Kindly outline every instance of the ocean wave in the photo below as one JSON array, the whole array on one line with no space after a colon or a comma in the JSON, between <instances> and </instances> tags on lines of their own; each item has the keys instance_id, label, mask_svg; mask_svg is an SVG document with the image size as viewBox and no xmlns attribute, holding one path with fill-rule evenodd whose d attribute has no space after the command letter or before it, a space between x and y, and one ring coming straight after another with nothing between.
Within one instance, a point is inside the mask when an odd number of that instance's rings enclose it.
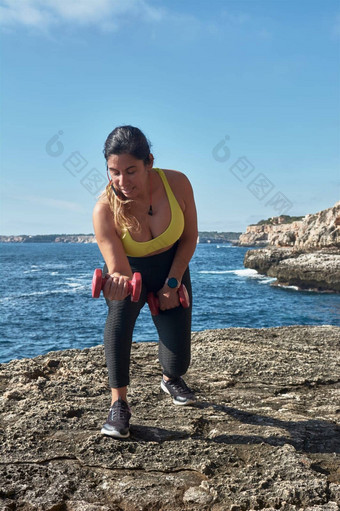
<instances>
[{"instance_id":1,"label":"ocean wave","mask_svg":"<svg viewBox=\"0 0 340 511\"><path fill-rule=\"evenodd\" d=\"M229 273L242 277L262 277L256 270L248 269L234 269L230 270L202 270L197 273L206 274L229 274Z\"/></svg>"},{"instance_id":2,"label":"ocean wave","mask_svg":"<svg viewBox=\"0 0 340 511\"><path fill-rule=\"evenodd\" d=\"M82 285L74 283L67 283L68 289L57 289L41 291L37 291L29 293L25 293L12 295L5 297L0 298L0 303L4 303L10 301L39 296L44 296L58 294L64 294L73 293L81 290L90 289L90 285Z\"/></svg>"},{"instance_id":3,"label":"ocean wave","mask_svg":"<svg viewBox=\"0 0 340 511\"><path fill-rule=\"evenodd\" d=\"M232 273L236 270L202 270L197 273L204 274L223 274Z\"/></svg>"},{"instance_id":4,"label":"ocean wave","mask_svg":"<svg viewBox=\"0 0 340 511\"><path fill-rule=\"evenodd\" d=\"M235 275L242 277L258 278L262 278L263 276L264 275L260 275L256 270L247 268L246 269L234 270Z\"/></svg>"},{"instance_id":5,"label":"ocean wave","mask_svg":"<svg viewBox=\"0 0 340 511\"><path fill-rule=\"evenodd\" d=\"M234 272L237 276L241 277L245 277L250 279L254 279L258 281L258 284L262 284L265 285L270 284L275 281L276 281L276 278L270 277L269 276L258 273L256 270L252 269L244 269L242 270L237 270Z\"/></svg>"},{"instance_id":6,"label":"ocean wave","mask_svg":"<svg viewBox=\"0 0 340 511\"><path fill-rule=\"evenodd\" d=\"M259 284L265 284L270 283L276 281L276 278L272 277L267 277L263 275L261 281L260 279Z\"/></svg>"},{"instance_id":7,"label":"ocean wave","mask_svg":"<svg viewBox=\"0 0 340 511\"><path fill-rule=\"evenodd\" d=\"M197 273L204 274L233 274L239 277L244 278L250 278L259 280L259 284L265 284L270 283L276 280L276 278L269 277L265 275L259 274L256 270L252 269L235 269L231 270L202 270Z\"/></svg>"},{"instance_id":8,"label":"ocean wave","mask_svg":"<svg viewBox=\"0 0 340 511\"><path fill-rule=\"evenodd\" d=\"M26 270L23 271L24 274L49 270L56 271L54 270L68 268L68 265L61 263L52 264L50 263L44 263L46 264L36 265L31 265L30 269Z\"/></svg>"},{"instance_id":9,"label":"ocean wave","mask_svg":"<svg viewBox=\"0 0 340 511\"><path fill-rule=\"evenodd\" d=\"M217 245L216 247L217 249L224 248L228 249L231 248L237 248L237 246L233 245Z\"/></svg>"},{"instance_id":10,"label":"ocean wave","mask_svg":"<svg viewBox=\"0 0 340 511\"><path fill-rule=\"evenodd\" d=\"M69 265L62 263L44 263L46 264L42 264L38 267L41 269L50 269L54 270L57 269L68 268L69 266Z\"/></svg>"},{"instance_id":11,"label":"ocean wave","mask_svg":"<svg viewBox=\"0 0 340 511\"><path fill-rule=\"evenodd\" d=\"M82 284L81 284L78 282L66 282L65 285L70 287L73 288L85 288L89 286Z\"/></svg>"},{"instance_id":12,"label":"ocean wave","mask_svg":"<svg viewBox=\"0 0 340 511\"><path fill-rule=\"evenodd\" d=\"M292 289L296 291L299 291L299 287L297 286L292 285L288 285L278 284L278 288L279 287L287 289Z\"/></svg>"}]
</instances>

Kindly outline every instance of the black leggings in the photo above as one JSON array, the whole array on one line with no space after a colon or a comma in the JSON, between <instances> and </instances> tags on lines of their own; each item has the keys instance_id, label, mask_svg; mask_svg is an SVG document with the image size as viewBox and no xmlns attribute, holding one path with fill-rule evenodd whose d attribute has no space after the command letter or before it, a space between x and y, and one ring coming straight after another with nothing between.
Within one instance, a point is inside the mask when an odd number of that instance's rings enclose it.
<instances>
[{"instance_id":1,"label":"black leggings","mask_svg":"<svg viewBox=\"0 0 340 511\"><path fill-rule=\"evenodd\" d=\"M148 291L157 292L162 288L170 270L177 248L177 243L168 250L156 255L144 257L127 257L133 272L140 272L142 276L142 289L140 298L138 302L131 302L130 295L123 300L106 300L108 307L108 314L105 327L104 336L105 353L109 376L109 384L111 388L117 388L127 386L130 381L129 375L130 355L134 326L141 309L145 305ZM179 377L186 373L190 363L191 327L192 294L189 267L187 268L181 282L186 286L190 299L190 307L185 309L181 306L164 311L160 311L158 315L152 317L158 332L159 340L159 358L164 374L169 377ZM103 270L104 274L108 272L106 264Z\"/></svg>"}]
</instances>

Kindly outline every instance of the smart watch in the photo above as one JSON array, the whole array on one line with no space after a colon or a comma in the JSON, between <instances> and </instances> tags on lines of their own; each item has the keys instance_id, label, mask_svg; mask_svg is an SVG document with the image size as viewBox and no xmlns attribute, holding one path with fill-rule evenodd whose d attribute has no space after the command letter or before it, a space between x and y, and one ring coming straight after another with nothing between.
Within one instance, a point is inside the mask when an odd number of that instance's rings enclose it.
<instances>
[{"instance_id":1,"label":"smart watch","mask_svg":"<svg viewBox=\"0 0 340 511\"><path fill-rule=\"evenodd\" d=\"M165 283L172 289L175 289L179 287L179 282L176 278L172 277L171 278L167 278Z\"/></svg>"}]
</instances>

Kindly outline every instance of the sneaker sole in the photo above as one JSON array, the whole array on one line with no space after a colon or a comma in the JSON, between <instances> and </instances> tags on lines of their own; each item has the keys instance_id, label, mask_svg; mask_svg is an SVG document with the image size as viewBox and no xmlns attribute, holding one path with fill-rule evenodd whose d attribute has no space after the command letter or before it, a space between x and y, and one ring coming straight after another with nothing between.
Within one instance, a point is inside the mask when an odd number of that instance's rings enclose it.
<instances>
[{"instance_id":1,"label":"sneaker sole","mask_svg":"<svg viewBox=\"0 0 340 511\"><path fill-rule=\"evenodd\" d=\"M120 433L117 431L110 431L105 428L102 428L100 432L101 434L115 438L127 438L130 436L130 432L128 430L128 433L124 435Z\"/></svg>"},{"instance_id":2,"label":"sneaker sole","mask_svg":"<svg viewBox=\"0 0 340 511\"><path fill-rule=\"evenodd\" d=\"M174 404L178 406L186 406L192 404L196 402L197 401L193 399L185 401L186 402L180 402L175 399L175 397L173 397L168 389L167 389L162 381L160 386L163 391L172 397L173 401Z\"/></svg>"}]
</instances>

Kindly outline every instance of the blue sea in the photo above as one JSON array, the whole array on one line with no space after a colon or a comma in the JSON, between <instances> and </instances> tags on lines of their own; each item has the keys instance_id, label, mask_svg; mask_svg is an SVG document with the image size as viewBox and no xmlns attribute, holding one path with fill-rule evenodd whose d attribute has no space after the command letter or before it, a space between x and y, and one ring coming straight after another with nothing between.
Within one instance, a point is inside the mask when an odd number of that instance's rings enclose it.
<instances>
[{"instance_id":1,"label":"blue sea","mask_svg":"<svg viewBox=\"0 0 340 511\"><path fill-rule=\"evenodd\" d=\"M91 295L91 282L94 269L103 266L102 256L96 244L58 243L1 243L0 248L2 282L0 303L1 313L0 363L16 358L33 357L54 350L91 347L102 343L107 310L105 298L93 299ZM243 259L248 248L222 244L199 244L190 265L193 287L193 331L231 327L259 328L292 325L340 325L340 295L297 290L293 287L281 287L273 286L274 279L259 275L256 271L244 268ZM147 304L138 318L134 334L134 342L157 341L157 335Z\"/></svg>"}]
</instances>

